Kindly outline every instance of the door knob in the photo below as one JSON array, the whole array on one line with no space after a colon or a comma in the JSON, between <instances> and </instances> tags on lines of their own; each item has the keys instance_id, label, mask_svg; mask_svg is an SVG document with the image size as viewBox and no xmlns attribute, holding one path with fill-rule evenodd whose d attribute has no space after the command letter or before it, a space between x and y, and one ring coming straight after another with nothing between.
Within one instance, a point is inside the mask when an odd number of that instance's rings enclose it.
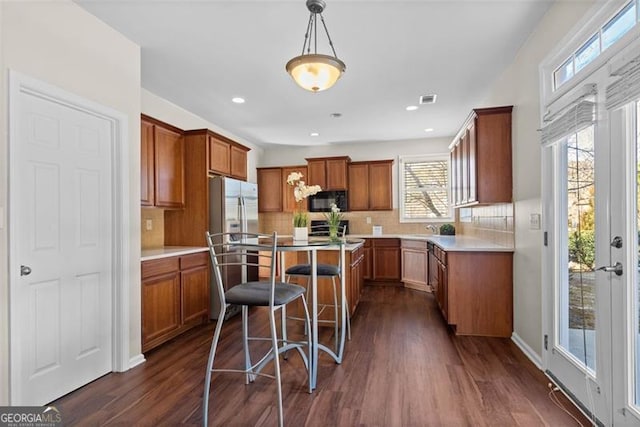
<instances>
[{"instance_id":1,"label":"door knob","mask_svg":"<svg viewBox=\"0 0 640 427\"><path fill-rule=\"evenodd\" d=\"M619 262L615 262L617 263L613 266L603 266L595 270L607 272L612 272L616 274L617 276L621 276L623 273L623 267L621 263Z\"/></svg>"},{"instance_id":2,"label":"door knob","mask_svg":"<svg viewBox=\"0 0 640 427\"><path fill-rule=\"evenodd\" d=\"M21 265L20 268L20 274L21 276L25 276L31 274L32 271L30 267L29 266Z\"/></svg>"},{"instance_id":3,"label":"door knob","mask_svg":"<svg viewBox=\"0 0 640 427\"><path fill-rule=\"evenodd\" d=\"M615 236L611 242L610 245L612 247L620 249L620 247L621 249L623 244L622 237L618 236Z\"/></svg>"}]
</instances>

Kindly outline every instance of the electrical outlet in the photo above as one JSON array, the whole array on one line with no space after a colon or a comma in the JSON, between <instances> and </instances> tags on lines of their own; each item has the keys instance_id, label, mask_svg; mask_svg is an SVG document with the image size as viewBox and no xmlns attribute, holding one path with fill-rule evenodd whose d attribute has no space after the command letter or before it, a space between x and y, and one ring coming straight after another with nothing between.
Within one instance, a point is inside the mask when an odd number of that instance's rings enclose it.
<instances>
[{"instance_id":1,"label":"electrical outlet","mask_svg":"<svg viewBox=\"0 0 640 427\"><path fill-rule=\"evenodd\" d=\"M541 218L540 214L530 214L530 227L528 227L532 230L539 230L541 227Z\"/></svg>"},{"instance_id":2,"label":"electrical outlet","mask_svg":"<svg viewBox=\"0 0 640 427\"><path fill-rule=\"evenodd\" d=\"M366 217L366 222L367 224L371 224L371 217Z\"/></svg>"},{"instance_id":3,"label":"electrical outlet","mask_svg":"<svg viewBox=\"0 0 640 427\"><path fill-rule=\"evenodd\" d=\"M154 228L153 227L152 219L147 219L145 223L145 224L146 231L150 231Z\"/></svg>"}]
</instances>

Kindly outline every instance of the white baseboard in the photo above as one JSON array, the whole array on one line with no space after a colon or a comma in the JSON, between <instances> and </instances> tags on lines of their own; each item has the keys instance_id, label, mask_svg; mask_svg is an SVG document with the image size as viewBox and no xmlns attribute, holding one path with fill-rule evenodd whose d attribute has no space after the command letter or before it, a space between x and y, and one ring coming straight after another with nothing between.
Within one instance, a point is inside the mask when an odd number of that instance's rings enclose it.
<instances>
[{"instance_id":1,"label":"white baseboard","mask_svg":"<svg viewBox=\"0 0 640 427\"><path fill-rule=\"evenodd\" d=\"M514 332L511 338L512 340L519 348L534 364L538 369L543 370L543 366L541 356L536 353L525 341L520 338L518 334Z\"/></svg>"},{"instance_id":2,"label":"white baseboard","mask_svg":"<svg viewBox=\"0 0 640 427\"><path fill-rule=\"evenodd\" d=\"M147 361L146 360L143 354L139 354L129 359L129 369L133 368Z\"/></svg>"}]
</instances>

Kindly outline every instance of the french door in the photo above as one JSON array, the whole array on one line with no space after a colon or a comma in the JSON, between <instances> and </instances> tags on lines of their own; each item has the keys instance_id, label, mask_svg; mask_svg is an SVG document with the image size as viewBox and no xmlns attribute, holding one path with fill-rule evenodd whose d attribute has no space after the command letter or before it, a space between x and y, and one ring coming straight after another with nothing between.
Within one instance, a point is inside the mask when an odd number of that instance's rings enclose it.
<instances>
[{"instance_id":1,"label":"french door","mask_svg":"<svg viewBox=\"0 0 640 427\"><path fill-rule=\"evenodd\" d=\"M575 103L592 105L592 121L579 119L580 109L569 109L569 120L560 127L564 133L543 148L543 208L545 220L545 243L543 260L545 333L543 359L546 372L588 413L604 425L640 426L639 301L639 297L640 181L638 122L640 118L640 99L614 109L607 109L604 89L611 82L607 66L589 76L587 83L594 89L591 94L578 96L579 88L566 96Z\"/></svg>"}]
</instances>

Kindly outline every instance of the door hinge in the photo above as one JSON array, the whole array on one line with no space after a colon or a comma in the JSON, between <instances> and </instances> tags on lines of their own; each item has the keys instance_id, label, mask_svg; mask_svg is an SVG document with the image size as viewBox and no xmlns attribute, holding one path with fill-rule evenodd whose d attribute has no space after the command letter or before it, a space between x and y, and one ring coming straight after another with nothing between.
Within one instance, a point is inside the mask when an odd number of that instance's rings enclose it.
<instances>
[{"instance_id":1,"label":"door hinge","mask_svg":"<svg viewBox=\"0 0 640 427\"><path fill-rule=\"evenodd\" d=\"M544 246L548 246L548 233L546 230L543 234L543 238Z\"/></svg>"},{"instance_id":2,"label":"door hinge","mask_svg":"<svg viewBox=\"0 0 640 427\"><path fill-rule=\"evenodd\" d=\"M544 349L547 350L548 350L548 336L546 333L544 336Z\"/></svg>"}]
</instances>

